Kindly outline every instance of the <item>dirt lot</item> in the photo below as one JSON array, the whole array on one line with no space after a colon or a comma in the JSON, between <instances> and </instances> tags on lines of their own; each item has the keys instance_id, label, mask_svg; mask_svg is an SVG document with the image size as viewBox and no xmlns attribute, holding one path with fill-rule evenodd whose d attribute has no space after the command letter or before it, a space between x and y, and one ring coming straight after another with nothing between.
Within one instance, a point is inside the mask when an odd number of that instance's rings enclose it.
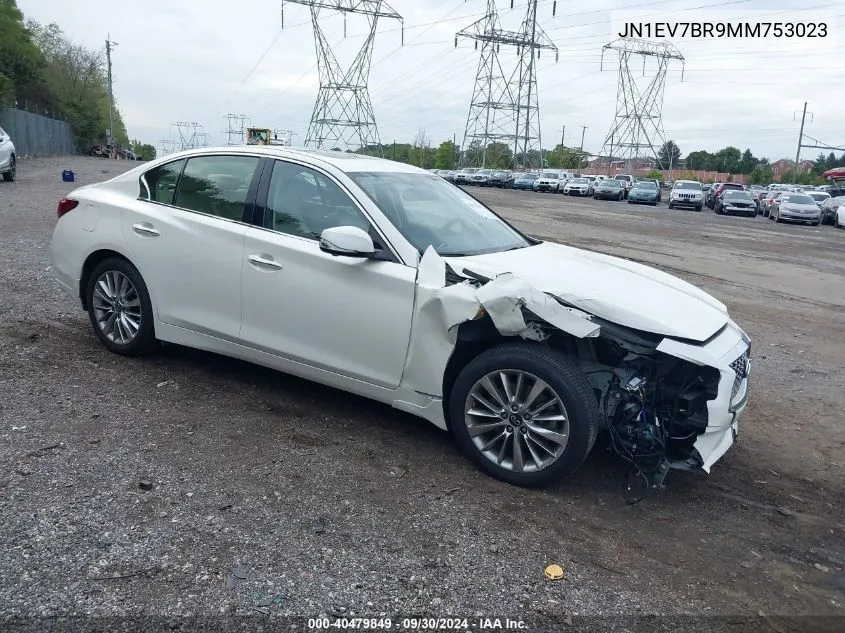
<instances>
[{"instance_id":1,"label":"dirt lot","mask_svg":"<svg viewBox=\"0 0 845 633\"><path fill-rule=\"evenodd\" d=\"M740 425L740 442L715 466L711 476L672 472L665 492L630 507L622 502L622 464L598 448L573 480L548 491L519 490L483 476L459 454L448 436L426 423L377 404L244 363L168 345L148 360L112 356L96 341L84 313L76 310L51 279L49 245L57 200L73 187L60 181L61 168L73 168L79 185L104 179L133 164L76 158L21 161L17 183L0 185L0 543L0 616L80 613L100 616L169 615L364 614L517 617L532 625L562 631L577 616L689 615L684 631L706 622L710 630L729 629L732 622L705 616L746 615L749 627L784 632L774 615L845 615L845 334L845 231L715 215L513 191L471 190L529 234L647 262L701 286L723 300L753 339L752 395ZM544 581L542 569L554 561L566 567L564 582Z\"/></svg>"}]
</instances>

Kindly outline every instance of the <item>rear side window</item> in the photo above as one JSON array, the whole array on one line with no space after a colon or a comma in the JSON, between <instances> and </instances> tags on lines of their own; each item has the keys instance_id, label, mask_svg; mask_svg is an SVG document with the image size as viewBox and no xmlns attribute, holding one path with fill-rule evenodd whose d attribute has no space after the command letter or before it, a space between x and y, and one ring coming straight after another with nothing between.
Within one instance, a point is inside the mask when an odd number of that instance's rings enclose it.
<instances>
[{"instance_id":1,"label":"rear side window","mask_svg":"<svg viewBox=\"0 0 845 633\"><path fill-rule=\"evenodd\" d=\"M186 160L183 159L178 161L170 162L155 168L145 173L141 178L141 185L140 198L165 204L173 204L174 196L178 179Z\"/></svg>"},{"instance_id":2,"label":"rear side window","mask_svg":"<svg viewBox=\"0 0 845 633\"><path fill-rule=\"evenodd\" d=\"M188 160L179 183L174 204L181 208L236 221L243 221L244 211L249 189L256 169L261 159L257 157L245 156L200 156Z\"/></svg>"}]
</instances>

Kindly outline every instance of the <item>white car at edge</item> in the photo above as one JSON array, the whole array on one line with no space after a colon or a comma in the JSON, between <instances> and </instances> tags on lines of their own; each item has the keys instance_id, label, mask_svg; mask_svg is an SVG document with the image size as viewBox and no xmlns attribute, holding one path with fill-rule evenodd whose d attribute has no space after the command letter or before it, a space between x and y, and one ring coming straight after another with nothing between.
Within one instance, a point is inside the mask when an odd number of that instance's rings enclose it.
<instances>
[{"instance_id":1,"label":"white car at edge","mask_svg":"<svg viewBox=\"0 0 845 633\"><path fill-rule=\"evenodd\" d=\"M16 178L16 154L15 147L9 135L0 127L0 175L5 182L13 182Z\"/></svg>"},{"instance_id":2,"label":"white car at edge","mask_svg":"<svg viewBox=\"0 0 845 633\"><path fill-rule=\"evenodd\" d=\"M87 310L95 335L113 352L130 355L154 352L157 341L169 341L250 361L387 403L450 430L461 447L485 472L516 485L543 486L574 473L588 455L600 430L608 433L615 451L652 485L659 485L671 468L708 470L733 444L748 395L750 341L718 300L678 278L635 262L527 237L474 198L435 175L395 162L338 152L249 146L193 150L160 158L103 183L80 187L61 200L51 245L54 275L80 308Z\"/></svg>"}]
</instances>

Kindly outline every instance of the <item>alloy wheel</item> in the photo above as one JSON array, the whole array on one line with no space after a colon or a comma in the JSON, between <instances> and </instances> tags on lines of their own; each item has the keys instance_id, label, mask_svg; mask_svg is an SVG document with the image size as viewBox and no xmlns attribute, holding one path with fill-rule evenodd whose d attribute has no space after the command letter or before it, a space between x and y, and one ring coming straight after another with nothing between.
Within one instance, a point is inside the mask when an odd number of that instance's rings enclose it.
<instances>
[{"instance_id":1,"label":"alloy wheel","mask_svg":"<svg viewBox=\"0 0 845 633\"><path fill-rule=\"evenodd\" d=\"M500 467L519 473L537 472L555 463L563 453L569 440L569 416L561 399L549 384L531 373L518 370L500 370L485 375L472 386L464 406L466 428L473 443L484 457Z\"/></svg>"},{"instance_id":2,"label":"alloy wheel","mask_svg":"<svg viewBox=\"0 0 845 633\"><path fill-rule=\"evenodd\" d=\"M136 338L141 327L142 312L141 303L137 290L128 276L118 270L107 270L99 277L95 285L92 300L92 304L96 321L104 335L112 342L123 345L129 344Z\"/></svg>"}]
</instances>

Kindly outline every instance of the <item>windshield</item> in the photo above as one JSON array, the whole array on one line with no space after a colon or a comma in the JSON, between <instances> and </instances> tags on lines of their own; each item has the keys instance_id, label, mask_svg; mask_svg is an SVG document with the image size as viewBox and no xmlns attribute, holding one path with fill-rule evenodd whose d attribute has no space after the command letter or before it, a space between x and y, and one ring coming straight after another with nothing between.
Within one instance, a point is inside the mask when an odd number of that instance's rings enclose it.
<instances>
[{"instance_id":1,"label":"windshield","mask_svg":"<svg viewBox=\"0 0 845 633\"><path fill-rule=\"evenodd\" d=\"M600 186L607 186L613 188L620 188L621 186L621 182L617 180L613 179L611 180L605 180L601 181Z\"/></svg>"},{"instance_id":2,"label":"windshield","mask_svg":"<svg viewBox=\"0 0 845 633\"><path fill-rule=\"evenodd\" d=\"M615 176L614 178L615 180L624 181L628 181L630 177L626 176Z\"/></svg>"},{"instance_id":3,"label":"windshield","mask_svg":"<svg viewBox=\"0 0 845 633\"><path fill-rule=\"evenodd\" d=\"M461 173L471 174L476 172L477 170L478 172L478 168L465 168L461 170Z\"/></svg>"},{"instance_id":4,"label":"windshield","mask_svg":"<svg viewBox=\"0 0 845 633\"><path fill-rule=\"evenodd\" d=\"M815 202L810 196L801 194L790 194L782 196L781 201L785 203L787 202L791 204L801 204L814 205Z\"/></svg>"},{"instance_id":5,"label":"windshield","mask_svg":"<svg viewBox=\"0 0 845 633\"><path fill-rule=\"evenodd\" d=\"M657 189L656 183L648 181L641 181L635 183L635 188L640 189L653 189L651 190Z\"/></svg>"},{"instance_id":6,"label":"windshield","mask_svg":"<svg viewBox=\"0 0 845 633\"><path fill-rule=\"evenodd\" d=\"M811 193L809 194L814 200L818 202L819 201L825 200L830 197L829 194L823 192L820 192L816 193Z\"/></svg>"},{"instance_id":7,"label":"windshield","mask_svg":"<svg viewBox=\"0 0 845 633\"><path fill-rule=\"evenodd\" d=\"M724 197L727 199L751 199L751 195L744 191L738 191L733 190L725 192Z\"/></svg>"},{"instance_id":8,"label":"windshield","mask_svg":"<svg viewBox=\"0 0 845 633\"><path fill-rule=\"evenodd\" d=\"M675 189L685 189L700 190L701 188L700 184L695 182L676 182L674 186Z\"/></svg>"},{"instance_id":9,"label":"windshield","mask_svg":"<svg viewBox=\"0 0 845 633\"><path fill-rule=\"evenodd\" d=\"M571 181L571 184L589 184L589 180L585 178L576 178Z\"/></svg>"},{"instance_id":10,"label":"windshield","mask_svg":"<svg viewBox=\"0 0 845 633\"><path fill-rule=\"evenodd\" d=\"M527 247L532 244L476 199L443 179L426 174L410 173L362 173L349 174L389 219L400 233L422 253L431 245L440 256L476 255Z\"/></svg>"},{"instance_id":11,"label":"windshield","mask_svg":"<svg viewBox=\"0 0 845 633\"><path fill-rule=\"evenodd\" d=\"M545 179L556 179L558 178L558 174L553 172L544 172L541 177Z\"/></svg>"},{"instance_id":12,"label":"windshield","mask_svg":"<svg viewBox=\"0 0 845 633\"><path fill-rule=\"evenodd\" d=\"M477 172L475 172L479 175L489 175L493 172L491 170L483 169L482 169Z\"/></svg>"},{"instance_id":13,"label":"windshield","mask_svg":"<svg viewBox=\"0 0 845 633\"><path fill-rule=\"evenodd\" d=\"M537 175L533 174L526 174L519 176L519 180L530 180L532 181L537 179Z\"/></svg>"}]
</instances>

